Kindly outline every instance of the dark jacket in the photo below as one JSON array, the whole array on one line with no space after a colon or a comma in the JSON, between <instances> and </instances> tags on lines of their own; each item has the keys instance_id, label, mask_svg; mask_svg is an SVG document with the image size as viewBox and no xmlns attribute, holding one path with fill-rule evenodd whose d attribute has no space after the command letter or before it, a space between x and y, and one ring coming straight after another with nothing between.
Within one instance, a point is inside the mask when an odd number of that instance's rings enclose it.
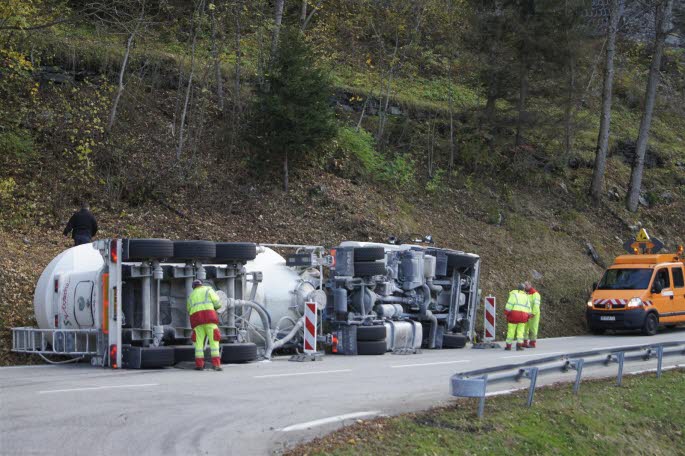
<instances>
[{"instance_id":1,"label":"dark jacket","mask_svg":"<svg viewBox=\"0 0 685 456\"><path fill-rule=\"evenodd\" d=\"M89 210L85 209L81 209L72 215L63 233L66 237L71 231L73 240L78 236L86 236L91 239L98 232L98 226L95 218Z\"/></svg>"}]
</instances>

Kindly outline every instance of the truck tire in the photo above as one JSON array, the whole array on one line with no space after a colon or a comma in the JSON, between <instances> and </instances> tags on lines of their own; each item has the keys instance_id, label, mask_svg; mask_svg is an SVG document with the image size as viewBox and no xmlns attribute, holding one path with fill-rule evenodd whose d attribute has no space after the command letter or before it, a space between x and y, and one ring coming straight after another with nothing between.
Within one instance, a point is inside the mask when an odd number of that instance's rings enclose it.
<instances>
[{"instance_id":1,"label":"truck tire","mask_svg":"<svg viewBox=\"0 0 685 456\"><path fill-rule=\"evenodd\" d=\"M358 277L367 277L386 274L386 267L384 262L354 262L354 275Z\"/></svg>"},{"instance_id":2,"label":"truck tire","mask_svg":"<svg viewBox=\"0 0 685 456\"><path fill-rule=\"evenodd\" d=\"M195 241L174 241L174 253L173 258L177 260L212 259L216 256L216 246L214 242L208 241L197 240Z\"/></svg>"},{"instance_id":3,"label":"truck tire","mask_svg":"<svg viewBox=\"0 0 685 456\"><path fill-rule=\"evenodd\" d=\"M376 326L357 326L357 341L385 341L386 337L386 327L383 325L378 325Z\"/></svg>"},{"instance_id":4,"label":"truck tire","mask_svg":"<svg viewBox=\"0 0 685 456\"><path fill-rule=\"evenodd\" d=\"M648 336L652 336L656 335L658 327L658 316L653 311L646 316L643 326L642 330L642 334Z\"/></svg>"},{"instance_id":5,"label":"truck tire","mask_svg":"<svg viewBox=\"0 0 685 456\"><path fill-rule=\"evenodd\" d=\"M385 340L381 340L377 341L357 341L357 351L358 355L383 355L387 350L387 346Z\"/></svg>"},{"instance_id":6,"label":"truck tire","mask_svg":"<svg viewBox=\"0 0 685 456\"><path fill-rule=\"evenodd\" d=\"M253 343L232 343L230 344L223 344L221 348L221 362L225 364L238 363L243 363L255 360L257 359L257 346Z\"/></svg>"},{"instance_id":7,"label":"truck tire","mask_svg":"<svg viewBox=\"0 0 685 456\"><path fill-rule=\"evenodd\" d=\"M381 260L385 258L385 251L383 247L359 247L354 249L354 262L365 262L372 261Z\"/></svg>"},{"instance_id":8,"label":"truck tire","mask_svg":"<svg viewBox=\"0 0 685 456\"><path fill-rule=\"evenodd\" d=\"M245 262L254 260L257 254L256 248L256 244L252 243L230 242L220 242L216 244L216 254L215 259L218 261L228 261Z\"/></svg>"},{"instance_id":9,"label":"truck tire","mask_svg":"<svg viewBox=\"0 0 685 456\"><path fill-rule=\"evenodd\" d=\"M166 239L143 239L130 238L122 240L122 261L143 261L151 259L164 259L173 257L174 253L174 243Z\"/></svg>"},{"instance_id":10,"label":"truck tire","mask_svg":"<svg viewBox=\"0 0 685 456\"><path fill-rule=\"evenodd\" d=\"M442 348L446 349L451 348L464 348L468 339L462 334L444 334L442 340Z\"/></svg>"}]
</instances>

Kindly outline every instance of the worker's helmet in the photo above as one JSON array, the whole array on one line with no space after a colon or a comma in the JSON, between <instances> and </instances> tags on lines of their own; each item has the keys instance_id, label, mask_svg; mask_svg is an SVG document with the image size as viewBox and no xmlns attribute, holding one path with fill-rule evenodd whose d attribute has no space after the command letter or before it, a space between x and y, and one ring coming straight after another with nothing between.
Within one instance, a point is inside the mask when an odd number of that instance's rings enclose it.
<instances>
[{"instance_id":1,"label":"worker's helmet","mask_svg":"<svg viewBox=\"0 0 685 456\"><path fill-rule=\"evenodd\" d=\"M525 290L525 285L524 283L520 283L518 286L518 290L523 291Z\"/></svg>"},{"instance_id":2,"label":"worker's helmet","mask_svg":"<svg viewBox=\"0 0 685 456\"><path fill-rule=\"evenodd\" d=\"M204 281L197 279L192 282L192 288L196 288L202 286Z\"/></svg>"}]
</instances>

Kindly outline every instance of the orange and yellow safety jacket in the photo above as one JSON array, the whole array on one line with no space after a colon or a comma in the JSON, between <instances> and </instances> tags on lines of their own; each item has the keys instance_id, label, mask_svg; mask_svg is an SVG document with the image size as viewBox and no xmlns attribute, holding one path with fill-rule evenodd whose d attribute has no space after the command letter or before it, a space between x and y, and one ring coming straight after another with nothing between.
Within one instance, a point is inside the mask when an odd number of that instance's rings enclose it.
<instances>
[{"instance_id":1,"label":"orange and yellow safety jacket","mask_svg":"<svg viewBox=\"0 0 685 456\"><path fill-rule=\"evenodd\" d=\"M216 311L221 306L219 297L215 291L209 286L199 286L193 290L187 300L187 310L190 317L191 328L194 328L199 325L206 324L217 324L219 323Z\"/></svg>"}]
</instances>

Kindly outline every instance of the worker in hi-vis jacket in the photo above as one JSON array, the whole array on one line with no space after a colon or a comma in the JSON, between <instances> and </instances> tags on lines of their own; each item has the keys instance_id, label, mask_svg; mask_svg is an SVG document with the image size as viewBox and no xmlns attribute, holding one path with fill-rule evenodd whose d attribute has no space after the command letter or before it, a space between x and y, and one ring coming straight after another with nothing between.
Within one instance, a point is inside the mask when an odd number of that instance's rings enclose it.
<instances>
[{"instance_id":1,"label":"worker in hi-vis jacket","mask_svg":"<svg viewBox=\"0 0 685 456\"><path fill-rule=\"evenodd\" d=\"M193 289L187 300L187 308L193 330L192 338L195 348L195 370L204 370L204 353L205 339L208 339L211 352L212 367L216 371L221 371L220 349L219 346L221 335L218 328L218 316L216 311L221 307L219 295L211 287L204 285L201 280L193 280L192 285Z\"/></svg>"},{"instance_id":2,"label":"worker in hi-vis jacket","mask_svg":"<svg viewBox=\"0 0 685 456\"><path fill-rule=\"evenodd\" d=\"M524 284L520 284L517 290L511 290L504 312L507 319L508 325L505 350L511 350L514 339L516 340L516 350L523 350L523 340L526 323L529 319L531 315L530 301L526 292Z\"/></svg>"},{"instance_id":3,"label":"worker in hi-vis jacket","mask_svg":"<svg viewBox=\"0 0 685 456\"><path fill-rule=\"evenodd\" d=\"M532 316L525 325L523 348L536 348L536 344L540 320L540 311L541 297L539 292L533 287L531 283L527 281L524 283L526 292L528 296L531 309Z\"/></svg>"}]
</instances>

